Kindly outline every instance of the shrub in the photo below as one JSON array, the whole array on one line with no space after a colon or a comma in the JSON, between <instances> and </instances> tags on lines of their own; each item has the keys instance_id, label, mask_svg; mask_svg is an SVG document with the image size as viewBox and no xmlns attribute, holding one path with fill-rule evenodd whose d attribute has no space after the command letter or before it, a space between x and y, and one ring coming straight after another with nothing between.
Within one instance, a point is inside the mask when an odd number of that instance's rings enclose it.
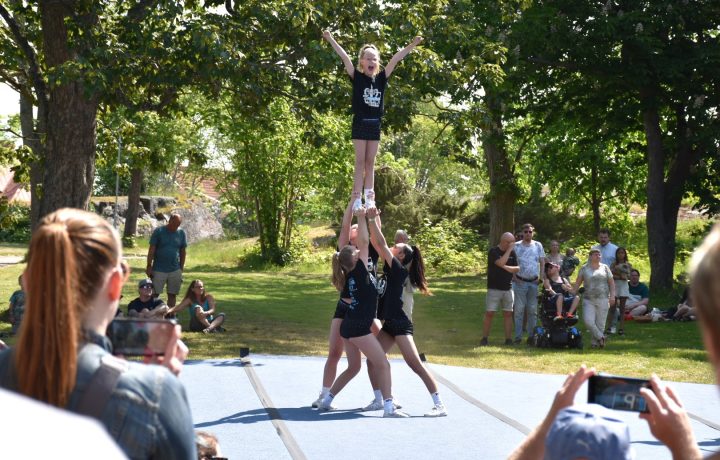
<instances>
[{"instance_id":1,"label":"shrub","mask_svg":"<svg viewBox=\"0 0 720 460\"><path fill-rule=\"evenodd\" d=\"M476 233L463 227L458 219L444 219L434 224L427 219L414 237L412 242L420 247L428 270L439 274L447 273L479 271L484 264L485 260L486 245Z\"/></svg>"},{"instance_id":2,"label":"shrub","mask_svg":"<svg viewBox=\"0 0 720 460\"><path fill-rule=\"evenodd\" d=\"M31 234L30 211L29 207L18 204L10 204L6 198L0 196L0 241L7 242L25 243L29 242Z\"/></svg>"}]
</instances>

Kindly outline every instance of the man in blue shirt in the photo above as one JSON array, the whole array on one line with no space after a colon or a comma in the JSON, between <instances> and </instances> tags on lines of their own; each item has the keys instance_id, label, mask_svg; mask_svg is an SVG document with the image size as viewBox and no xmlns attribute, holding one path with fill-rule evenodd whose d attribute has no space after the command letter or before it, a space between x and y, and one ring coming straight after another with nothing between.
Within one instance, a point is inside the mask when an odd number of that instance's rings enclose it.
<instances>
[{"instance_id":1,"label":"man in blue shirt","mask_svg":"<svg viewBox=\"0 0 720 460\"><path fill-rule=\"evenodd\" d=\"M184 230L179 228L182 221L181 216L177 213L172 213L167 225L158 228L153 231L150 241L150 246L148 251L146 273L152 279L156 294L161 295L167 282L168 299L167 304L171 309L176 303L176 297L180 290L182 282L182 274L184 267L186 254L187 240Z\"/></svg>"}]
</instances>

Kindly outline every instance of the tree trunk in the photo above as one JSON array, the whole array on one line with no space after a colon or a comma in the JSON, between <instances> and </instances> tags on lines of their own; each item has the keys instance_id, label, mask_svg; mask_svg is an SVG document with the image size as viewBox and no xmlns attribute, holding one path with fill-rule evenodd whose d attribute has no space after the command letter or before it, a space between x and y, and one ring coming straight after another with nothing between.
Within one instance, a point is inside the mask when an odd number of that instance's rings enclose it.
<instances>
[{"instance_id":1,"label":"tree trunk","mask_svg":"<svg viewBox=\"0 0 720 460\"><path fill-rule=\"evenodd\" d=\"M47 129L45 143L45 167L39 211L40 217L62 207L87 208L92 190L95 172L95 140L96 118L98 104L96 100L86 96L82 80L62 82L50 87L47 117ZM40 6L45 62L49 68L55 68L69 61L77 59L76 51L69 48L65 20L73 15L72 2L40 2Z\"/></svg>"},{"instance_id":2,"label":"tree trunk","mask_svg":"<svg viewBox=\"0 0 720 460\"><path fill-rule=\"evenodd\" d=\"M21 131L23 138L23 144L32 150L34 160L30 165L30 182L31 204L30 208L31 228L34 229L37 225L39 221L42 180L43 174L43 146L40 140L42 135L36 130L33 112L33 103L30 97L21 93L20 96L20 117Z\"/></svg>"},{"instance_id":3,"label":"tree trunk","mask_svg":"<svg viewBox=\"0 0 720 460\"><path fill-rule=\"evenodd\" d=\"M489 211L490 226L489 235L489 243L490 247L497 245L503 233L508 232L514 233L514 211L517 195L514 175L506 149L500 104L499 98L488 89L486 93L486 107L491 120L490 125L482 128L483 132L482 141L490 182Z\"/></svg>"},{"instance_id":4,"label":"tree trunk","mask_svg":"<svg viewBox=\"0 0 720 460\"><path fill-rule=\"evenodd\" d=\"M654 107L643 110L643 122L647 140L648 164L647 197L648 201L646 222L648 235L648 248L651 267L650 286L652 290L672 288L676 246L677 217L693 159L693 153L689 145L684 111L678 111L676 121L675 135L678 140L678 150L671 165L666 168L665 153L662 143L662 136L659 113Z\"/></svg>"},{"instance_id":5,"label":"tree trunk","mask_svg":"<svg viewBox=\"0 0 720 460\"><path fill-rule=\"evenodd\" d=\"M139 212L140 196L144 172L142 168L134 168L131 172L131 181L130 188L128 192L128 206L123 236L125 237L133 237L137 232L137 221Z\"/></svg>"}]
</instances>

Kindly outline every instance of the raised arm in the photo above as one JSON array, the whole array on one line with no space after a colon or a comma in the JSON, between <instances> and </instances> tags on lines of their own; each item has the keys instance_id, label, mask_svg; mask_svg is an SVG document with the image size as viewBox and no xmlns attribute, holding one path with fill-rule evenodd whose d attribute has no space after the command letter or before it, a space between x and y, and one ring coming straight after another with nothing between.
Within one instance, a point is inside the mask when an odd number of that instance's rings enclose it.
<instances>
[{"instance_id":1,"label":"raised arm","mask_svg":"<svg viewBox=\"0 0 720 460\"><path fill-rule=\"evenodd\" d=\"M387 245L386 240L380 229L380 226L378 221L379 215L377 208L369 208L367 215L368 217L370 238L371 242L380 255L387 264L391 265L393 257L392 253Z\"/></svg>"},{"instance_id":2,"label":"raised arm","mask_svg":"<svg viewBox=\"0 0 720 460\"><path fill-rule=\"evenodd\" d=\"M369 251L368 250L369 238L366 217L366 211L363 206L356 211L356 215L358 220L358 230L356 240L356 245L359 252L359 258L363 261L363 265L367 267L367 263Z\"/></svg>"},{"instance_id":3,"label":"raised arm","mask_svg":"<svg viewBox=\"0 0 720 460\"><path fill-rule=\"evenodd\" d=\"M348 75L352 78L354 75L355 68L350 58L343 48L338 44L332 35L331 31L325 30L323 33L323 38L330 43L335 52L339 55L344 65L346 71Z\"/></svg>"},{"instance_id":4,"label":"raised arm","mask_svg":"<svg viewBox=\"0 0 720 460\"><path fill-rule=\"evenodd\" d=\"M338 249L341 249L345 246L349 244L350 234L350 228L352 220L353 215L352 211L352 207L355 200L360 197L361 193L359 192L353 192L347 207L343 216L340 232L338 239Z\"/></svg>"},{"instance_id":5,"label":"raised arm","mask_svg":"<svg viewBox=\"0 0 720 460\"><path fill-rule=\"evenodd\" d=\"M385 67L385 71L386 77L390 77L390 76L399 62L413 50L418 44L422 42L423 38L419 36L416 36L411 43L401 50L394 55L392 57L388 63Z\"/></svg>"}]
</instances>

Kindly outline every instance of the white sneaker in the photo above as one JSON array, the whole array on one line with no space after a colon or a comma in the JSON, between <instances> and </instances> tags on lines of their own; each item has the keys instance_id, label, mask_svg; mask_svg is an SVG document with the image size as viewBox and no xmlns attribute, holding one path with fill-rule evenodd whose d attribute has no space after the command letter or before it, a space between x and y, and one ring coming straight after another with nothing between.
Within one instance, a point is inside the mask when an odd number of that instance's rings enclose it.
<instances>
[{"instance_id":1,"label":"white sneaker","mask_svg":"<svg viewBox=\"0 0 720 460\"><path fill-rule=\"evenodd\" d=\"M385 412L383 416L385 418L407 418L410 416L409 415L399 410L395 410L392 412Z\"/></svg>"},{"instance_id":2,"label":"white sneaker","mask_svg":"<svg viewBox=\"0 0 720 460\"><path fill-rule=\"evenodd\" d=\"M367 209L374 208L376 207L375 199L367 198L365 200L365 205Z\"/></svg>"},{"instance_id":3,"label":"white sneaker","mask_svg":"<svg viewBox=\"0 0 720 460\"><path fill-rule=\"evenodd\" d=\"M317 408L319 411L329 411L336 410L336 407L331 405L332 404L325 405L322 400L321 400L318 405Z\"/></svg>"},{"instance_id":4,"label":"white sneaker","mask_svg":"<svg viewBox=\"0 0 720 460\"><path fill-rule=\"evenodd\" d=\"M366 406L361 409L363 411L372 411L383 410L384 408L384 403L381 401L373 400L370 404Z\"/></svg>"},{"instance_id":5,"label":"white sneaker","mask_svg":"<svg viewBox=\"0 0 720 460\"><path fill-rule=\"evenodd\" d=\"M615 326L614 326L610 328L610 334L616 334L617 330Z\"/></svg>"},{"instance_id":6,"label":"white sneaker","mask_svg":"<svg viewBox=\"0 0 720 460\"><path fill-rule=\"evenodd\" d=\"M355 212L359 210L362 206L362 200L359 198L357 198L353 204L352 211Z\"/></svg>"},{"instance_id":7,"label":"white sneaker","mask_svg":"<svg viewBox=\"0 0 720 460\"><path fill-rule=\"evenodd\" d=\"M430 411L424 414L425 417L440 417L447 416L447 411L444 405L440 404L436 404Z\"/></svg>"},{"instance_id":8,"label":"white sneaker","mask_svg":"<svg viewBox=\"0 0 720 460\"><path fill-rule=\"evenodd\" d=\"M322 396L319 396L318 399L313 402L311 406L313 408L317 408L321 405L323 398Z\"/></svg>"}]
</instances>

